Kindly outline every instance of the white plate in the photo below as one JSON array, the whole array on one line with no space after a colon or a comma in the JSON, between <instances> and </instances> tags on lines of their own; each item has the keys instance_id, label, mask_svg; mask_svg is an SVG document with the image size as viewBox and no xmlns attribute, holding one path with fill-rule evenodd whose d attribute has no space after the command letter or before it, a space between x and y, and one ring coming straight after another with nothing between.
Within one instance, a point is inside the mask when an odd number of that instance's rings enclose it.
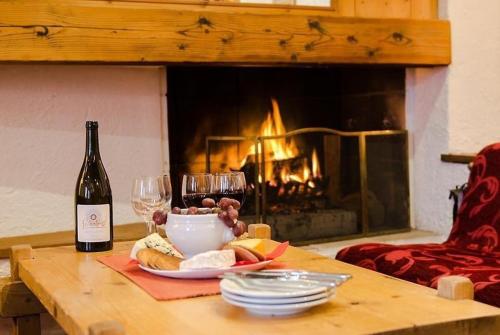
<instances>
[{"instance_id":1,"label":"white plate","mask_svg":"<svg viewBox=\"0 0 500 335\"><path fill-rule=\"evenodd\" d=\"M301 297L308 296L321 293L325 293L328 289L326 287L318 286L311 283L310 285L304 285L300 288L290 288L290 290L280 290L282 289L286 289L285 285L278 290L274 291L272 289L268 290L257 290L244 288L232 281L227 279L223 279L220 283L221 290L234 294L241 296L259 298L284 298ZM269 280L267 279L261 279L264 280Z\"/></svg>"},{"instance_id":2,"label":"white plate","mask_svg":"<svg viewBox=\"0 0 500 335\"><path fill-rule=\"evenodd\" d=\"M241 296L230 293L226 291L222 290L221 293L232 300L239 302L245 303L256 304L275 305L286 304L299 303L303 303L320 299L326 298L331 299L334 295L334 290L327 294L326 292L302 297L282 298L257 298Z\"/></svg>"},{"instance_id":3,"label":"white plate","mask_svg":"<svg viewBox=\"0 0 500 335\"><path fill-rule=\"evenodd\" d=\"M246 303L234 300L223 294L222 296L225 301L232 305L244 308L249 312L256 315L263 316L284 316L291 315L303 312L315 306L323 304L330 300L327 298L320 299L303 303L289 304L274 305L260 304L254 304Z\"/></svg>"},{"instance_id":4,"label":"white plate","mask_svg":"<svg viewBox=\"0 0 500 335\"><path fill-rule=\"evenodd\" d=\"M259 270L263 268L272 262L272 260L268 260L252 264L237 266L228 268L212 269L186 270L157 270L146 267L139 264L139 267L144 270L155 275L172 278L185 279L201 279L216 278L221 275L227 272L235 272L246 271Z\"/></svg>"}]
</instances>

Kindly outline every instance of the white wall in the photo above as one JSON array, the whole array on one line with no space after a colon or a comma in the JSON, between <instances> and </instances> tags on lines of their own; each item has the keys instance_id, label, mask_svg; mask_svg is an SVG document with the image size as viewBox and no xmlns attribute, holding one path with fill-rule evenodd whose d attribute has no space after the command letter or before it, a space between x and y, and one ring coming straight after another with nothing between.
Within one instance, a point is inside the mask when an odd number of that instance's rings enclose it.
<instances>
[{"instance_id":1,"label":"white wall","mask_svg":"<svg viewBox=\"0 0 500 335\"><path fill-rule=\"evenodd\" d=\"M164 142L165 94L165 77L163 68L154 67L35 65L0 65L0 237L72 229L74 225L74 194L77 176L83 160L85 145L85 120L99 120L101 155L110 180L113 194L115 224L138 221L129 204L132 178L141 174L160 174L165 150Z\"/></svg>"},{"instance_id":2,"label":"white wall","mask_svg":"<svg viewBox=\"0 0 500 335\"><path fill-rule=\"evenodd\" d=\"M413 224L420 229L435 231L444 234L448 234L452 222L450 202L447 198L449 189L466 181L468 176L468 171L465 165L445 163L440 161L440 154L450 152L476 152L489 143L500 141L500 19L500 1L496 0L464 1L440 0L440 17L449 19L451 23L452 45L452 66L446 67L407 69L407 123L411 137L412 199Z\"/></svg>"}]
</instances>

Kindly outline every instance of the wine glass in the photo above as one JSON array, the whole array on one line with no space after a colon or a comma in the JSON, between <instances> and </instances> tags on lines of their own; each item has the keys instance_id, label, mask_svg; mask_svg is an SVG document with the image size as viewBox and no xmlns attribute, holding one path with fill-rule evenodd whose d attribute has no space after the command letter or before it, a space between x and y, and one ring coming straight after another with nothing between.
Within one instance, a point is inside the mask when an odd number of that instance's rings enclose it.
<instances>
[{"instance_id":1,"label":"wine glass","mask_svg":"<svg viewBox=\"0 0 500 335\"><path fill-rule=\"evenodd\" d=\"M167 201L165 191L163 176L159 177L146 176L140 178L134 179L132 190L132 195L131 200L134 211L144 219L147 225L147 233L148 235L156 232L156 226L152 218L155 211L161 210L165 210L167 206ZM170 196L171 198L171 191Z\"/></svg>"},{"instance_id":2,"label":"wine glass","mask_svg":"<svg viewBox=\"0 0 500 335\"><path fill-rule=\"evenodd\" d=\"M164 174L160 177L162 178L165 195L165 203L166 203L165 207L168 212L170 212L171 208L172 195L172 191L171 180L170 175L166 174Z\"/></svg>"},{"instance_id":3,"label":"wine glass","mask_svg":"<svg viewBox=\"0 0 500 335\"><path fill-rule=\"evenodd\" d=\"M245 200L246 183L245 176L243 172L229 172L225 173L216 173L213 178L212 192L215 196L217 203L221 198L225 197L237 200L239 201L241 206L242 206Z\"/></svg>"},{"instance_id":4,"label":"wine glass","mask_svg":"<svg viewBox=\"0 0 500 335\"><path fill-rule=\"evenodd\" d=\"M184 174L182 182L182 199L185 206L188 207L194 206L200 208L202 207L202 200L208 197L213 198L211 191L213 180L213 175L209 173L192 173L188 174Z\"/></svg>"}]
</instances>

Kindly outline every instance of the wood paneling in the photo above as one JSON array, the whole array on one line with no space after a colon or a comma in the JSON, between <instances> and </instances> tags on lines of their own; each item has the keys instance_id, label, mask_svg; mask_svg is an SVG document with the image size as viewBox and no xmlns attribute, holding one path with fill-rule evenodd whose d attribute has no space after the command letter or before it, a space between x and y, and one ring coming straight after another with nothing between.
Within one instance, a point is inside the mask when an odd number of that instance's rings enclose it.
<instances>
[{"instance_id":1,"label":"wood paneling","mask_svg":"<svg viewBox=\"0 0 500 335\"><path fill-rule=\"evenodd\" d=\"M279 63L329 63L442 65L450 63L450 29L447 21L340 18L334 10L306 9L285 7L279 8L223 5L200 5L89 1L30 1L0 2L2 17L0 31L0 61L145 63L150 62L199 62L256 64Z\"/></svg>"},{"instance_id":2,"label":"wood paneling","mask_svg":"<svg viewBox=\"0 0 500 335\"><path fill-rule=\"evenodd\" d=\"M438 0L412 0L412 10L411 17L415 19L438 19Z\"/></svg>"},{"instance_id":3,"label":"wood paneling","mask_svg":"<svg viewBox=\"0 0 500 335\"><path fill-rule=\"evenodd\" d=\"M390 18L411 18L411 2L408 0L355 0L355 15L359 17L367 17Z\"/></svg>"},{"instance_id":4,"label":"wood paneling","mask_svg":"<svg viewBox=\"0 0 500 335\"><path fill-rule=\"evenodd\" d=\"M391 18L434 19L438 18L437 13L438 0L330 0L330 7L337 13L342 16L358 17ZM218 4L231 4L240 3L240 0L121 0L128 2L165 3ZM291 0L274 0L274 4L254 4L259 7L266 6L284 6L281 4L292 4L297 1ZM247 0L244 5L249 5Z\"/></svg>"}]
</instances>

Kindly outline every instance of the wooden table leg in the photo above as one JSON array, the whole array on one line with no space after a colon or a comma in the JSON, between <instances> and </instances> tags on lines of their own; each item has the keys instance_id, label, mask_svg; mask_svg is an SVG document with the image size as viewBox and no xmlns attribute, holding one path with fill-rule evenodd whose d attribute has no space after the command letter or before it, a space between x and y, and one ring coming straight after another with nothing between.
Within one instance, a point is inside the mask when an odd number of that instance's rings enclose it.
<instances>
[{"instance_id":1,"label":"wooden table leg","mask_svg":"<svg viewBox=\"0 0 500 335\"><path fill-rule=\"evenodd\" d=\"M14 323L13 328L13 335L41 335L40 314L33 314L31 315L21 316L17 316L13 318ZM10 262L11 266L11 281L14 282L20 281L19 272L19 260L33 259L32 253L32 249L30 245L18 245L11 248ZM4 292L2 289L2 293Z\"/></svg>"},{"instance_id":2,"label":"wooden table leg","mask_svg":"<svg viewBox=\"0 0 500 335\"><path fill-rule=\"evenodd\" d=\"M115 321L102 321L104 322L99 322L94 324L89 327L89 335L125 335L125 331L123 327L119 322Z\"/></svg>"},{"instance_id":3,"label":"wooden table leg","mask_svg":"<svg viewBox=\"0 0 500 335\"><path fill-rule=\"evenodd\" d=\"M13 318L14 322L14 326L13 335L41 335L40 314L18 317Z\"/></svg>"},{"instance_id":4,"label":"wooden table leg","mask_svg":"<svg viewBox=\"0 0 500 335\"><path fill-rule=\"evenodd\" d=\"M22 245L18 245L11 247L10 261L11 269L11 281L20 281L19 274L19 267L18 265L20 260L33 259L32 253L32 249L30 245L24 244Z\"/></svg>"}]
</instances>

